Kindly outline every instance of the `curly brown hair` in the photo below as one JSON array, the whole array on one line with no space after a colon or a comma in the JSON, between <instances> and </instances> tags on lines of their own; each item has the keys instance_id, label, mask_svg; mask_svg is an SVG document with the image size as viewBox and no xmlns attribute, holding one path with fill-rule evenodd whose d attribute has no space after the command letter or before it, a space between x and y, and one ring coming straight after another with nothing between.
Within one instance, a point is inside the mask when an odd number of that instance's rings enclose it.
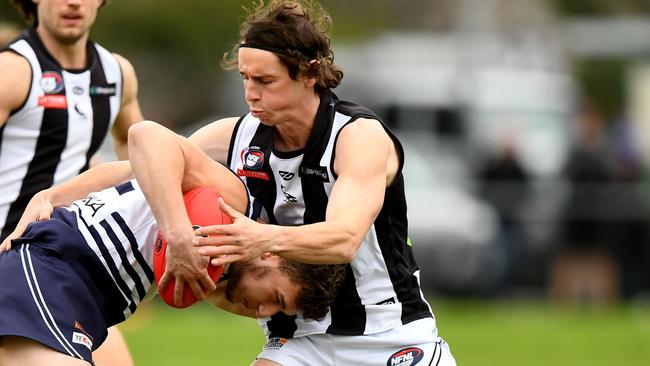
<instances>
[{"instance_id":1,"label":"curly brown hair","mask_svg":"<svg viewBox=\"0 0 650 366\"><path fill-rule=\"evenodd\" d=\"M318 320L324 318L346 276L346 265L341 264L333 265L317 265L301 263L282 257L278 269L288 277L290 281L300 287L296 299L296 306L301 312L304 318ZM226 290L226 298L232 302L234 288L238 286L244 272L251 272L260 277L272 270L273 267L256 265L252 261L242 263L236 262L230 265Z\"/></svg>"},{"instance_id":2,"label":"curly brown hair","mask_svg":"<svg viewBox=\"0 0 650 366\"><path fill-rule=\"evenodd\" d=\"M328 32L332 24L330 16L321 6L310 0L270 0L267 6L263 0L259 0L254 8L246 9L248 16L241 26L239 43L235 45L231 51L224 54L223 65L226 69L234 69L237 64L237 53L242 43L261 45L263 49L272 50L289 70L290 77L295 80L301 76L316 79L316 90L320 96L327 90L334 88L340 84L343 77L342 68L334 63L334 57Z\"/></svg>"},{"instance_id":3,"label":"curly brown hair","mask_svg":"<svg viewBox=\"0 0 650 366\"><path fill-rule=\"evenodd\" d=\"M34 26L38 25L37 9L37 5L31 0L10 0L17 9L20 14L26 19L29 24ZM103 0L100 8L104 6L107 2L107 0Z\"/></svg>"}]
</instances>

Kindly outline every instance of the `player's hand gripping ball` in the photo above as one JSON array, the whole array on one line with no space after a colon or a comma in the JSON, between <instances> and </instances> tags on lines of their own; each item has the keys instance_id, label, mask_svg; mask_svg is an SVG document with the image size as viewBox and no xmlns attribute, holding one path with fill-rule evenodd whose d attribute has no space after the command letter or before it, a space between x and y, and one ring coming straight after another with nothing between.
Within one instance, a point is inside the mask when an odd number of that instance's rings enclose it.
<instances>
[{"instance_id":1,"label":"player's hand gripping ball","mask_svg":"<svg viewBox=\"0 0 650 366\"><path fill-rule=\"evenodd\" d=\"M220 210L217 201L221 195L209 187L198 187L184 194L184 201L190 221L195 228L206 226L221 224L228 224L232 223L231 218ZM173 307L180 308L184 308L196 303L197 300L188 284L185 284L183 293L182 304L178 306L174 304L174 295L175 279L171 278L166 287L160 294L165 303ZM167 244L159 230L155 240L154 255L154 270L155 284L157 286L166 268L166 252ZM209 275L215 283L219 280L224 270L223 266L216 267L209 264L207 269Z\"/></svg>"}]
</instances>

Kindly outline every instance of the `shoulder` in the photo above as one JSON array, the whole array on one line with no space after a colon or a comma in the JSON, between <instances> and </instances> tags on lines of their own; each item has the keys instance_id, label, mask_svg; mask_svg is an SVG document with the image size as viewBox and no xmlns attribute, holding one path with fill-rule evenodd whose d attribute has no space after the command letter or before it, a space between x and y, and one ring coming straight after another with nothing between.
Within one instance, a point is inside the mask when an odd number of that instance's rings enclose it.
<instances>
[{"instance_id":1,"label":"shoulder","mask_svg":"<svg viewBox=\"0 0 650 366\"><path fill-rule=\"evenodd\" d=\"M9 98L0 98L3 104L2 108L14 109L20 106L27 96L30 87L31 79L31 66L26 58L11 51L0 52L0 94Z\"/></svg>"},{"instance_id":2,"label":"shoulder","mask_svg":"<svg viewBox=\"0 0 650 366\"><path fill-rule=\"evenodd\" d=\"M118 54L114 53L113 54L114 58L115 57L119 64L123 74L126 82L127 78L130 78L135 79L136 77L135 69L129 60Z\"/></svg>"},{"instance_id":3,"label":"shoulder","mask_svg":"<svg viewBox=\"0 0 650 366\"><path fill-rule=\"evenodd\" d=\"M0 52L0 73L9 75L19 73L15 76L23 77L31 73L31 67L28 60L25 57L7 49L6 51Z\"/></svg>"},{"instance_id":4,"label":"shoulder","mask_svg":"<svg viewBox=\"0 0 650 366\"><path fill-rule=\"evenodd\" d=\"M375 139L389 138L389 136L383 125L379 120L371 118L357 118L352 122L343 127L340 134L340 139L349 140L361 140L370 138Z\"/></svg>"}]
</instances>

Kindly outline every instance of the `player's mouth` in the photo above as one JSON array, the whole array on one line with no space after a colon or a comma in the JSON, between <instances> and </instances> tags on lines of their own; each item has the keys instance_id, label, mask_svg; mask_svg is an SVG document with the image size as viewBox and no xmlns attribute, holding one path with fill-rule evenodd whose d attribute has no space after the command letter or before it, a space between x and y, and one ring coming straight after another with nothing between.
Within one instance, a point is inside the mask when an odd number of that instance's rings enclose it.
<instances>
[{"instance_id":1,"label":"player's mouth","mask_svg":"<svg viewBox=\"0 0 650 366\"><path fill-rule=\"evenodd\" d=\"M81 22L81 21L83 17L79 14L64 14L62 17L63 21L65 25L75 25Z\"/></svg>"},{"instance_id":2,"label":"player's mouth","mask_svg":"<svg viewBox=\"0 0 650 366\"><path fill-rule=\"evenodd\" d=\"M256 118L258 118L263 115L263 111L257 110L251 110L251 115Z\"/></svg>"}]
</instances>

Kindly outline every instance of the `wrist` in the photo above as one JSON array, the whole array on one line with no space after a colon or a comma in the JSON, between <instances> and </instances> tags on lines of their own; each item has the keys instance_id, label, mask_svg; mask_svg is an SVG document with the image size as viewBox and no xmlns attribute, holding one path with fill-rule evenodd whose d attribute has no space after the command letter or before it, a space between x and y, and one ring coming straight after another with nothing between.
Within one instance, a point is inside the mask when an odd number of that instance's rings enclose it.
<instances>
[{"instance_id":1,"label":"wrist","mask_svg":"<svg viewBox=\"0 0 650 366\"><path fill-rule=\"evenodd\" d=\"M288 232L290 227L278 225L270 225L272 231L268 237L269 239L267 245L266 252L271 252L271 253L279 255L285 251L286 251L286 246L283 244L289 242L288 236Z\"/></svg>"},{"instance_id":2,"label":"wrist","mask_svg":"<svg viewBox=\"0 0 650 366\"><path fill-rule=\"evenodd\" d=\"M65 204L65 202L59 202L60 200L60 196L56 191L56 190L53 186L52 188L46 189L39 192L36 195L40 201L45 202L49 202L53 207L59 206Z\"/></svg>"}]
</instances>

